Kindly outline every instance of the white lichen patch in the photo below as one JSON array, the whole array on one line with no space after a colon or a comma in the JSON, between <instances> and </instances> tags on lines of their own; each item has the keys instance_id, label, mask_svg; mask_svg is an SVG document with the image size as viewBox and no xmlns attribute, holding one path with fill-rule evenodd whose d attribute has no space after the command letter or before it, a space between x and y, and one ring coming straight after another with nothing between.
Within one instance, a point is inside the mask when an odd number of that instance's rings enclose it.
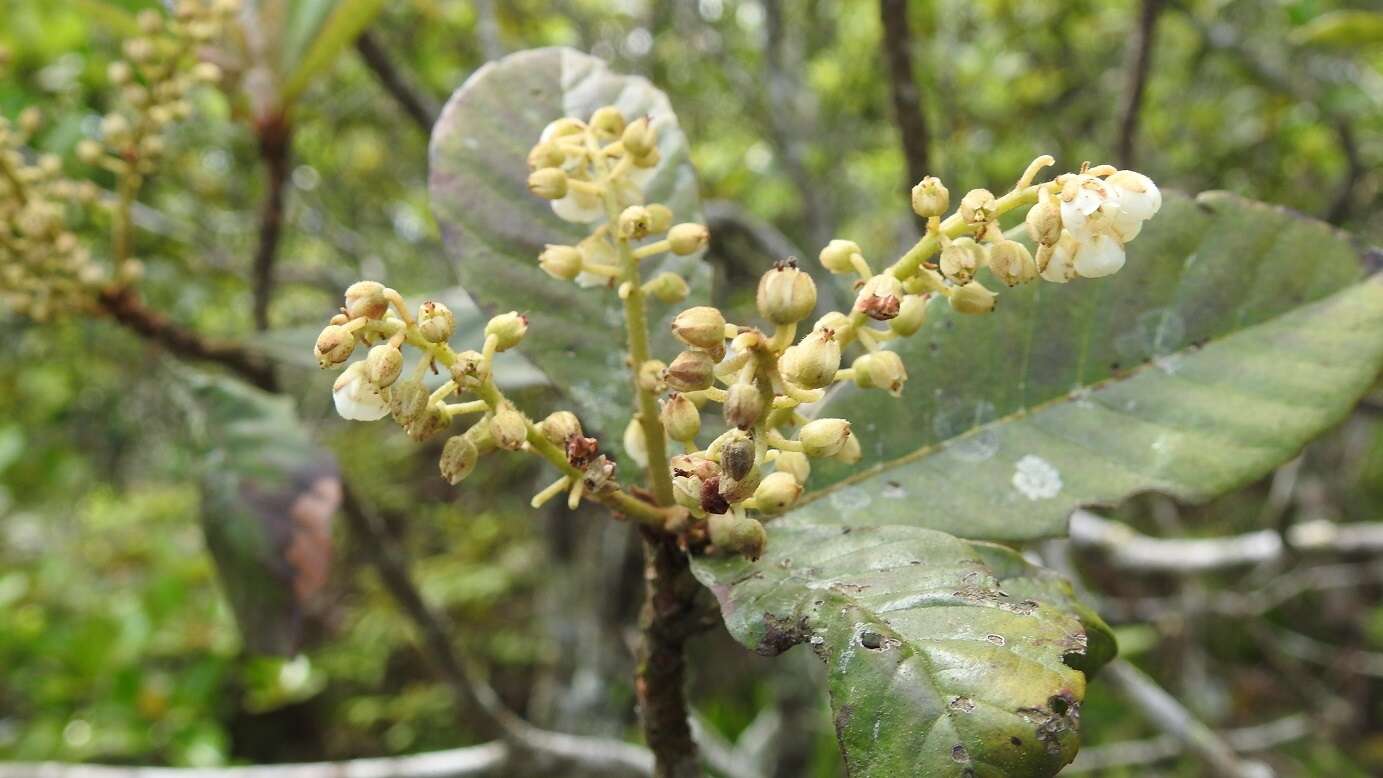
<instances>
[{"instance_id":1,"label":"white lichen patch","mask_svg":"<svg viewBox=\"0 0 1383 778\"><path fill-rule=\"evenodd\" d=\"M1043 459L1034 455L1026 455L1017 462L1011 482L1015 489L1030 500L1034 501L1052 498L1059 494L1063 485L1059 471L1052 465Z\"/></svg>"}]
</instances>

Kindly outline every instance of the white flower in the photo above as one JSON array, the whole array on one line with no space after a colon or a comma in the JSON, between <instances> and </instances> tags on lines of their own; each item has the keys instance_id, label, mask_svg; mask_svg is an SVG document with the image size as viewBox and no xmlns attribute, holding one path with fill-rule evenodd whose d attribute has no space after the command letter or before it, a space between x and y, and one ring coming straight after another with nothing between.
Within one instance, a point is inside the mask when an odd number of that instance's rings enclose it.
<instances>
[{"instance_id":1,"label":"white flower","mask_svg":"<svg viewBox=\"0 0 1383 778\"><path fill-rule=\"evenodd\" d=\"M1114 274L1125 265L1125 253L1123 245L1115 236L1101 232L1092 235L1085 240L1080 242L1074 256L1075 271L1083 277L1096 278Z\"/></svg>"},{"instance_id":2,"label":"white flower","mask_svg":"<svg viewBox=\"0 0 1383 778\"><path fill-rule=\"evenodd\" d=\"M337 412L341 417L349 420L370 421L381 419L389 413L388 403L384 400L381 389L366 378L365 361L357 361L349 366L335 381L333 387L333 399Z\"/></svg>"},{"instance_id":3,"label":"white flower","mask_svg":"<svg viewBox=\"0 0 1383 778\"><path fill-rule=\"evenodd\" d=\"M645 431L638 418L631 418L623 434L623 444L627 455L641 468L647 466L649 452Z\"/></svg>"},{"instance_id":4,"label":"white flower","mask_svg":"<svg viewBox=\"0 0 1383 778\"><path fill-rule=\"evenodd\" d=\"M555 214L560 218L566 221L584 224L600 220L606 216L605 210L599 197L589 192L583 192L572 189L568 191L567 195L559 199L551 201L551 206Z\"/></svg>"},{"instance_id":5,"label":"white flower","mask_svg":"<svg viewBox=\"0 0 1383 778\"><path fill-rule=\"evenodd\" d=\"M1065 184L1060 199L1060 212L1063 226L1079 239L1087 235L1092 225L1087 224L1102 206L1112 201L1118 204L1113 191L1098 177L1087 175L1080 175Z\"/></svg>"},{"instance_id":6,"label":"white flower","mask_svg":"<svg viewBox=\"0 0 1383 778\"><path fill-rule=\"evenodd\" d=\"M1058 283L1067 283L1075 277L1076 271L1074 261L1079 245L1070 233L1063 230L1058 241L1052 248L1050 257L1046 266L1041 273L1041 277L1046 281Z\"/></svg>"},{"instance_id":7,"label":"white flower","mask_svg":"<svg viewBox=\"0 0 1383 778\"><path fill-rule=\"evenodd\" d=\"M1117 195L1122 212L1129 218L1140 222L1149 219L1158 212L1162 203L1161 194L1154 182L1146 176L1131 170L1120 170L1109 177L1105 182Z\"/></svg>"}]
</instances>

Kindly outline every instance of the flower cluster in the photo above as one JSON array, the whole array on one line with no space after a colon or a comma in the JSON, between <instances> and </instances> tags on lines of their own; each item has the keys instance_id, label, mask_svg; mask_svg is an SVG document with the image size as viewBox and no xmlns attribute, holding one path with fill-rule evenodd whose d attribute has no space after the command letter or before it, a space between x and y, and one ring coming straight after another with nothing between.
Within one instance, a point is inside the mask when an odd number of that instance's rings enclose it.
<instances>
[{"instance_id":1,"label":"flower cluster","mask_svg":"<svg viewBox=\"0 0 1383 778\"><path fill-rule=\"evenodd\" d=\"M370 281L352 287L341 315L323 332L316 351L324 365L343 363L359 341L384 340L336 382L337 407L347 418L379 418L389 412L413 435L421 437L445 427L455 413L483 412L483 422L448 440L441 461L442 474L454 483L467 474L479 454L491 448L530 449L556 463L565 475L534 498L535 506L565 490L573 506L585 493L626 510L642 505L645 518L694 546L757 557L767 540L760 518L782 513L798 502L816 459L856 462L862 449L847 419L811 417L802 411L843 381L900 396L907 379L905 364L887 342L919 332L933 298L944 298L958 314L992 312L998 296L976 279L982 267L1008 287L1041 279L1065 284L1077 275L1093 278L1113 274L1124 264L1124 247L1162 204L1156 185L1140 173L1088 166L1045 183L1032 182L1051 157L1034 159L1011 192L998 197L983 188L969 191L949 218L950 194L939 179L927 177L912 190L913 209L927 220L926 235L892 265L877 272L854 241L832 240L817 257L829 273L855 277L856 300L848 311L833 311L804 326L817 307L816 282L793 258L779 261L760 278L755 300L763 325L727 321L722 311L705 305L685 309L672 320L672 332L685 348L666 363L649 355L643 301L649 294L672 302L686 297L686 281L666 273L644 284L639 273L640 260L665 252L693 254L710 238L702 224L676 224L665 206L643 204L642 182L658 162L655 130L646 116L629 122L615 109L605 106L585 122L568 118L551 123L529 155L529 187L566 220L595 224L589 236L574 246L548 245L537 261L554 278L615 288L625 305L636 409L622 437L625 451L648 472L655 512L613 482L613 466L571 413L557 413L534 425L500 394L488 377L493 353L516 345L527 323L514 312L491 321L482 352L453 353L444 341L451 335L450 314L428 302L410 319L396 293ZM1031 205L1025 223L1037 252L1003 234L1000 215ZM427 350L413 377L398 385L404 341ZM421 387L421 372L436 361L449 369L453 378L433 393ZM715 431L702 422L708 405L721 406ZM475 392L476 401L447 404L449 394Z\"/></svg>"},{"instance_id":2,"label":"flower cluster","mask_svg":"<svg viewBox=\"0 0 1383 778\"><path fill-rule=\"evenodd\" d=\"M154 171L164 152L168 127L191 115L190 90L200 84L218 81L221 76L215 64L197 61L197 48L219 36L237 11L241 0L179 0L171 17L149 9L137 16L140 34L123 42L123 57L109 64L107 80L119 90L117 103L99 122L99 137L79 141L75 151L80 162L115 174L118 190L107 198L91 181L66 178L60 157L30 152L30 140L43 121L37 109L27 108L13 125L0 117L0 248L8 258L3 270L4 300L9 307L38 320L85 305L99 288L113 281L126 284L140 277L141 265L133 255L129 211L144 179ZM96 262L81 244L72 226L81 210L93 206L110 210L113 227L113 270Z\"/></svg>"}]
</instances>

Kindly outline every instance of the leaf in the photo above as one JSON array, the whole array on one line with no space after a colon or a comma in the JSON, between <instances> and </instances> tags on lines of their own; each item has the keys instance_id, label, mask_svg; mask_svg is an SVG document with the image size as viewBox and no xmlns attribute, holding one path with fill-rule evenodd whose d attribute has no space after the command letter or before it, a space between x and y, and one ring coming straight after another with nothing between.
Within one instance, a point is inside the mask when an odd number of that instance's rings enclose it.
<instances>
[{"instance_id":1,"label":"leaf","mask_svg":"<svg viewBox=\"0 0 1383 778\"><path fill-rule=\"evenodd\" d=\"M481 67L452 96L433 131L430 153L430 191L433 210L464 287L489 311L519 310L530 317L529 333L520 350L578 404L587 428L615 441L628 415L630 391L621 304L612 291L585 289L547 276L535 261L545 244L576 244L590 229L557 219L548 203L527 191L527 153L550 121L567 116L586 118L598 107L614 103L628 116L649 115L657 128L662 161L647 191L647 201L667 204L678 222L701 219L696 183L685 139L665 95L641 77L614 74L600 60L570 49L548 48L517 53ZM643 262L645 278L668 269L689 278L693 293L677 310L708 298L709 272L696 257L669 257ZM666 326L675 310L650 299L654 353L668 356L677 350Z\"/></svg>"},{"instance_id":2,"label":"leaf","mask_svg":"<svg viewBox=\"0 0 1383 778\"><path fill-rule=\"evenodd\" d=\"M205 450L202 474L202 526L224 591L231 604L247 649L253 653L291 655L301 650L320 593L326 584L332 554L331 520L341 500L341 482L335 461L314 443L299 422L290 399L269 394L231 379L183 370L199 412L197 425Z\"/></svg>"},{"instance_id":3,"label":"leaf","mask_svg":"<svg viewBox=\"0 0 1383 778\"><path fill-rule=\"evenodd\" d=\"M1383 43L1383 11L1355 9L1334 11L1322 14L1291 33L1290 40L1295 44L1351 48L1362 48Z\"/></svg>"},{"instance_id":4,"label":"leaf","mask_svg":"<svg viewBox=\"0 0 1383 778\"><path fill-rule=\"evenodd\" d=\"M854 526L900 524L938 529L965 537L1019 541L1064 533L1070 511L1081 505L1116 503L1134 493L1155 490L1186 500L1203 500L1251 481L1294 456L1304 444L1341 419L1374 380L1383 361L1383 282L1361 278L1360 256L1343 235L1317 221L1219 192L1193 199L1169 195L1162 211L1129 246L1129 264L1115 277L1064 285L1034 284L1002 292L997 313L983 317L955 316L944 303L932 305L925 330L898 345L911 376L902 400L848 386L826 402L817 415L852 419L866 456L854 474L830 462L815 471L813 485L837 483L809 497L796 512L805 521L843 513Z\"/></svg>"},{"instance_id":5,"label":"leaf","mask_svg":"<svg viewBox=\"0 0 1383 778\"><path fill-rule=\"evenodd\" d=\"M1072 760L1077 749L1079 715L1086 675L1114 656L1113 633L1087 609L1074 603L1068 584L1001 546L966 542L933 530L905 526L854 528L787 522L771 524L766 556L755 563L725 558L704 558L694 561L695 575L717 595L728 629L737 640L761 654L774 655L802 642L808 644L828 666L828 681L837 734L852 778L907 776L1048 776Z\"/></svg>"},{"instance_id":6,"label":"leaf","mask_svg":"<svg viewBox=\"0 0 1383 778\"><path fill-rule=\"evenodd\" d=\"M291 105L318 74L328 68L342 51L355 40L384 8L385 0L300 0L294 3L287 20L287 39L284 52L284 77L281 95L283 106Z\"/></svg>"}]
</instances>

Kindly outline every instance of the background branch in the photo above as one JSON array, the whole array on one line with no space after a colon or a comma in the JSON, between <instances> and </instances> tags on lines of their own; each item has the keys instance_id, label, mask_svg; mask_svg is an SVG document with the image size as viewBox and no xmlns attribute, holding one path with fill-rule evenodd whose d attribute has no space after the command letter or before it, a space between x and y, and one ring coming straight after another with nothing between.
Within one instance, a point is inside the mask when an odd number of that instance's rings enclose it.
<instances>
[{"instance_id":1,"label":"background branch","mask_svg":"<svg viewBox=\"0 0 1383 778\"><path fill-rule=\"evenodd\" d=\"M413 123L426 135L431 133L432 127L439 112L439 108L434 100L412 86L395 64L376 36L367 29L356 39L356 49L383 88L398 104Z\"/></svg>"},{"instance_id":2,"label":"background branch","mask_svg":"<svg viewBox=\"0 0 1383 778\"><path fill-rule=\"evenodd\" d=\"M1116 153L1121 167L1130 168L1134 165L1139 116L1148 77L1150 72L1155 31L1163 0L1142 0L1136 26L1130 39L1127 60L1127 80L1121 103Z\"/></svg>"},{"instance_id":3,"label":"background branch","mask_svg":"<svg viewBox=\"0 0 1383 778\"><path fill-rule=\"evenodd\" d=\"M1184 741L1171 735L1164 734L1153 738L1120 742L1082 748L1073 763L1064 770L1062 774L1075 774L1133 766L1144 766L1174 758L1185 752L1186 748ZM1237 753L1248 753L1266 751L1312 734L1317 729L1312 719L1303 714L1292 714L1266 723L1222 731L1217 735Z\"/></svg>"},{"instance_id":4,"label":"background branch","mask_svg":"<svg viewBox=\"0 0 1383 778\"><path fill-rule=\"evenodd\" d=\"M289 173L292 131L285 117L276 115L259 124L258 131L261 158L266 170L265 194L259 217L259 239L252 267L253 318L256 330L264 331L269 328L268 312L274 288L274 267L281 238Z\"/></svg>"},{"instance_id":5,"label":"background branch","mask_svg":"<svg viewBox=\"0 0 1383 778\"><path fill-rule=\"evenodd\" d=\"M920 102L920 92L915 76L910 49L910 31L907 12L908 0L880 0L880 13L883 32L883 44L895 117L906 163L906 192L930 172L929 147L929 133ZM918 225L924 225L922 217L916 217Z\"/></svg>"}]
</instances>

